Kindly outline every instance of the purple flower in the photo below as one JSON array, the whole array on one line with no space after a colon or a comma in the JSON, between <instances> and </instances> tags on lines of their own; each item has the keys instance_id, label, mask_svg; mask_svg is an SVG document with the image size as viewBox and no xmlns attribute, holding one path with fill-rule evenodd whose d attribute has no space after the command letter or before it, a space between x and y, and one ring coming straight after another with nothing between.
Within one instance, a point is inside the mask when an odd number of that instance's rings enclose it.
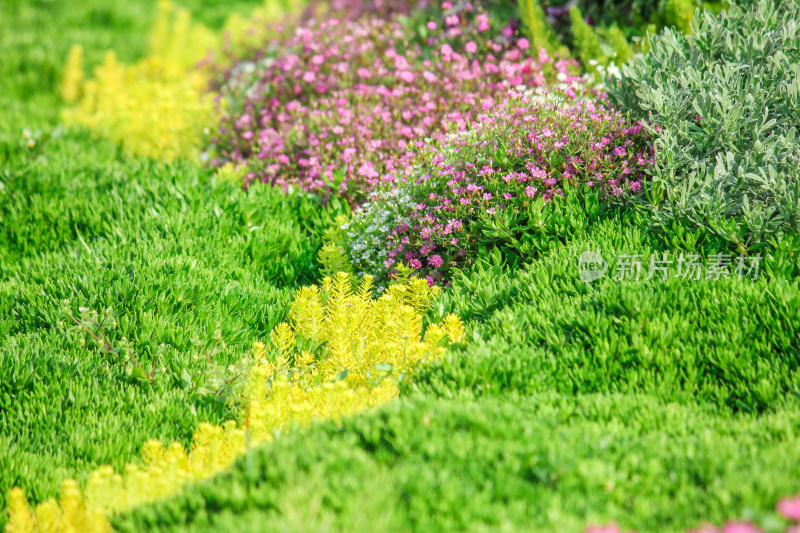
<instances>
[{"instance_id":1,"label":"purple flower","mask_svg":"<svg viewBox=\"0 0 800 533\"><path fill-rule=\"evenodd\" d=\"M439 268L443 263L441 256L437 255L433 255L428 258L428 263L435 268Z\"/></svg>"}]
</instances>

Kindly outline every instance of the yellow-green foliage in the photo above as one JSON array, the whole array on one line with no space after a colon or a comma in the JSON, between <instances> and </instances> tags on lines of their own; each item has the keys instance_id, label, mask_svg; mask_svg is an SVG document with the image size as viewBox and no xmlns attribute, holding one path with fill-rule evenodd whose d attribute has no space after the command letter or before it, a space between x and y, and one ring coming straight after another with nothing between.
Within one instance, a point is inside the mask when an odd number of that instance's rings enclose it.
<instances>
[{"instance_id":1,"label":"yellow-green foliage","mask_svg":"<svg viewBox=\"0 0 800 533\"><path fill-rule=\"evenodd\" d=\"M691 33L691 25L696 7L694 0L663 0L664 17L666 24L670 26L674 26L684 33Z\"/></svg>"},{"instance_id":2,"label":"yellow-green foliage","mask_svg":"<svg viewBox=\"0 0 800 533\"><path fill-rule=\"evenodd\" d=\"M573 43L573 47L581 62L586 68L589 64L589 61L596 60L603 64L607 64L607 57L603 54L598 36L590 25L586 23L582 14L578 8L574 6L570 9L569 13Z\"/></svg>"},{"instance_id":3,"label":"yellow-green foliage","mask_svg":"<svg viewBox=\"0 0 800 533\"><path fill-rule=\"evenodd\" d=\"M299 16L306 5L306 0L297 1L285 0L264 0L264 6L255 9L248 18L238 13L233 13L228 17L222 32L224 45L228 52L227 57L240 57L246 52L254 49L268 41L272 30L271 25L276 21L284 22L287 17ZM224 56L217 59L224 64Z\"/></svg>"},{"instance_id":4,"label":"yellow-green foliage","mask_svg":"<svg viewBox=\"0 0 800 533\"><path fill-rule=\"evenodd\" d=\"M150 36L148 56L132 65L120 64L112 50L108 52L103 63L94 69L94 79L83 81L82 49L76 45L68 56L61 92L65 100L76 105L64 111L63 118L66 124L83 126L122 145L131 153L159 158L195 158L199 155L204 129L212 125L214 108L211 95L206 92L210 78L209 72L197 67L199 61L211 54L221 60L223 46L235 51L266 39L267 21L287 16L280 8L285 2L265 2L265 7L256 11L250 19L232 14L220 36L202 25L192 22L188 9L176 9L169 0L158 0L158 15ZM290 9L298 10L303 2L295 2Z\"/></svg>"},{"instance_id":5,"label":"yellow-green foliage","mask_svg":"<svg viewBox=\"0 0 800 533\"><path fill-rule=\"evenodd\" d=\"M321 267L320 270L324 276L329 276L337 272L343 272L352 273L352 267L349 262L348 258L342 246L329 242L328 241L321 249L318 255L318 261Z\"/></svg>"},{"instance_id":6,"label":"yellow-green foliage","mask_svg":"<svg viewBox=\"0 0 800 533\"><path fill-rule=\"evenodd\" d=\"M611 26L607 31L607 38L614 50L615 54L614 61L618 64L622 64L628 61L634 54L633 50L623 33L617 26Z\"/></svg>"},{"instance_id":7,"label":"yellow-green foliage","mask_svg":"<svg viewBox=\"0 0 800 533\"><path fill-rule=\"evenodd\" d=\"M323 237L323 246L318 255L318 261L320 265L320 271L324 277L332 276L338 272L353 273L353 268L348 256L344 249L343 244L347 241L346 232L341 228L350 220L344 215L337 215L332 225L325 230Z\"/></svg>"},{"instance_id":8,"label":"yellow-green foliage","mask_svg":"<svg viewBox=\"0 0 800 533\"><path fill-rule=\"evenodd\" d=\"M535 54L542 48L545 48L548 52L553 53L557 52L559 48L557 40L546 20L544 12L538 0L519 0L518 3L519 14Z\"/></svg>"},{"instance_id":9,"label":"yellow-green foliage","mask_svg":"<svg viewBox=\"0 0 800 533\"><path fill-rule=\"evenodd\" d=\"M60 88L60 93L63 99L68 103L72 104L78 101L82 85L84 80L83 63L83 50L81 46L74 44L71 48L66 61L65 72Z\"/></svg>"},{"instance_id":10,"label":"yellow-green foliage","mask_svg":"<svg viewBox=\"0 0 800 533\"><path fill-rule=\"evenodd\" d=\"M237 168L235 164L231 162L228 162L218 168L215 174L218 179L225 181L236 183L240 183L247 171L243 168Z\"/></svg>"},{"instance_id":11,"label":"yellow-green foliage","mask_svg":"<svg viewBox=\"0 0 800 533\"><path fill-rule=\"evenodd\" d=\"M176 9L166 0L161 0L158 5L159 13L150 37L148 57L132 65L119 63L113 51L107 52L103 63L95 68L93 79L82 82L83 70L81 49L78 45L70 52L62 86L62 94L68 102L75 101L75 106L64 111L63 118L67 124L82 125L122 145L129 151L136 154L171 159L177 157L191 158L198 156L202 132L212 121L213 105L211 97L204 93L208 83L208 74L194 67L209 51L219 46L219 38L202 25L192 23L190 13L184 9Z\"/></svg>"},{"instance_id":12,"label":"yellow-green foliage","mask_svg":"<svg viewBox=\"0 0 800 533\"><path fill-rule=\"evenodd\" d=\"M112 531L111 525L101 512L88 508L77 484L74 480L66 480L62 484L58 502L52 499L46 501L36 506L35 513L31 512L21 489L15 488L9 493L8 504L9 521L5 528L6 533L48 533L52 532L97 533L108 533Z\"/></svg>"},{"instance_id":13,"label":"yellow-green foliage","mask_svg":"<svg viewBox=\"0 0 800 533\"><path fill-rule=\"evenodd\" d=\"M15 487L9 495L9 519L5 533L107 532L111 530L107 515L173 494L187 483L206 478L226 468L250 446L265 442L294 425L306 425L315 420L340 418L383 403L398 395L398 381L412 372L418 365L440 357L449 342L459 342L464 334L460 318L450 314L439 324L430 324L424 334L422 317L438 289L429 287L425 280L413 278L391 285L376 301L372 294L372 279L366 276L354 291L352 275L338 273L324 280L321 287L304 287L298 291L290 311L290 321L279 325L273 330L269 347L256 342L247 382L244 423L240 428L232 420L221 427L205 423L197 427L189 453L177 442L165 448L160 441L149 441L143 446L141 465L129 464L121 475L106 465L91 474L82 495L74 481L65 481L58 503L52 499L39 504L32 514L21 490Z\"/></svg>"}]
</instances>

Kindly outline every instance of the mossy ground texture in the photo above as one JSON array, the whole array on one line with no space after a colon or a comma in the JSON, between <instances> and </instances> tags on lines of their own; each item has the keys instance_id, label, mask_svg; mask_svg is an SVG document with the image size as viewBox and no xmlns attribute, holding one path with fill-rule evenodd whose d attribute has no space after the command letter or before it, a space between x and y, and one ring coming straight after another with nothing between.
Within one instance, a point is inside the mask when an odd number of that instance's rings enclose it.
<instances>
[{"instance_id":1,"label":"mossy ground texture","mask_svg":"<svg viewBox=\"0 0 800 533\"><path fill-rule=\"evenodd\" d=\"M0 511L0 529L18 533L6 514L12 488L20 487L31 507L59 496L64 480L74 479L82 490L104 464L125 473L127 464L143 465L154 440L197 448L198 429L227 425L239 446L222 465L143 505L110 506L100 525L124 532L155 531L496 531L579 532L591 524L617 523L623 531L670 533L731 520L747 521L767 532L784 532L790 523L775 505L800 491L800 265L793 225L783 226L781 239L756 243L746 256L760 255L758 276L694 279L645 275L652 260L694 255L706 262L730 252L734 268L741 252L718 229L673 217L654 226L652 212L636 202L607 205L597 194L565 194L547 205L527 202L525 249L476 243L473 260L453 269L441 291L414 277L379 291L349 275L324 282L319 252L352 209L346 202L254 183L247 187L192 157L150 158L83 127L65 127L59 93L70 48L81 43L86 77L111 48L127 64L146 56L157 11L153 2L0 0ZM262 2L182 1L197 22L219 32L231 11L248 12ZM285 387L292 402L313 402L318 386L345 398L303 411L290 405L262 404L264 383L275 395ZM607 275L588 284L580 278L579 256L598 251L607 262ZM644 276L614 276L635 255L646 270ZM481 219L473 231L502 233L505 229ZM255 422L255 406L274 417L274 423ZM268 363L262 342L277 353ZM249 427L260 431L252 446Z\"/></svg>"}]
</instances>

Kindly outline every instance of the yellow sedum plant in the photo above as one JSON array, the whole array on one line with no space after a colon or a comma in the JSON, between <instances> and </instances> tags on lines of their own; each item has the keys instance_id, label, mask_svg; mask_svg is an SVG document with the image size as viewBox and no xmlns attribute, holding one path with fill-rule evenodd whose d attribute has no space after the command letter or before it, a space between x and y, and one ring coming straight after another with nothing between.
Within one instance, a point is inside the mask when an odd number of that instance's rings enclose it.
<instances>
[{"instance_id":1,"label":"yellow sedum plant","mask_svg":"<svg viewBox=\"0 0 800 533\"><path fill-rule=\"evenodd\" d=\"M107 515L177 493L185 484L206 478L227 468L250 446L261 444L296 426L305 426L316 420L335 420L387 402L399 395L398 384L420 365L440 357L448 344L463 340L463 324L457 316L449 315L439 324L431 324L424 330L422 317L438 290L420 278L409 278L389 286L379 298L373 298L372 277L366 276L355 289L351 274L341 272L324 279L321 287L312 286L299 289L291 306L289 322L280 324L273 330L269 345L255 343L246 385L244 422L240 427L232 420L221 426L204 423L199 425L188 453L179 442L165 447L159 440L148 441L143 447L140 465L129 464L121 474L109 466L100 467L92 473L82 494L73 480L65 481L58 501L49 500L38 505L32 513L19 487L9 494L9 519L5 533L111 532Z\"/></svg>"},{"instance_id":2,"label":"yellow sedum plant","mask_svg":"<svg viewBox=\"0 0 800 533\"><path fill-rule=\"evenodd\" d=\"M108 51L103 62L94 69L94 78L84 81L83 50L79 45L73 46L68 56L60 91L65 101L73 106L63 111L62 118L67 125L80 125L123 146L129 153L170 160L177 158L195 160L199 157L205 130L214 124L214 98L208 91L211 76L207 69L197 67L202 59L212 56L222 65L223 46L234 53L267 39L268 22L285 18L289 11L297 12L303 4L268 1L248 18L235 14L230 16L221 35L192 20L189 10L177 8L167 0L159 0L157 18L149 38L148 56L132 65L120 63L113 51Z\"/></svg>"},{"instance_id":3,"label":"yellow sedum plant","mask_svg":"<svg viewBox=\"0 0 800 533\"><path fill-rule=\"evenodd\" d=\"M75 105L62 113L62 118L67 125L80 125L123 146L129 153L166 159L198 157L204 128L212 124L214 108L212 98L206 91L210 74L194 66L219 44L219 38L203 25L192 23L190 13L184 9L176 9L168 0L161 0L158 5L159 12L149 40L149 56L130 66L118 61L113 51L108 51L102 63L94 69L94 79L83 80L82 48L74 45L68 57L61 89L62 98Z\"/></svg>"}]
</instances>

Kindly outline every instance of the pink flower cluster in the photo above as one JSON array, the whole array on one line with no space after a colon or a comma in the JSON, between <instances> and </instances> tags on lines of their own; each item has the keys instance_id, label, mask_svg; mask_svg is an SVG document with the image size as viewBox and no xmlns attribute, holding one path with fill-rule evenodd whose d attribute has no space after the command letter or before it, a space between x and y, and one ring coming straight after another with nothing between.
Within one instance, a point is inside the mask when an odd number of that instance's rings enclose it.
<instances>
[{"instance_id":1,"label":"pink flower cluster","mask_svg":"<svg viewBox=\"0 0 800 533\"><path fill-rule=\"evenodd\" d=\"M779 501L777 505L777 511L783 518L792 523L787 528L784 533L800 533L800 494L793 497L784 498ZM763 533L763 530L750 522L738 521L729 521L720 528L710 525L705 525L697 529L689 531L688 533ZM609 524L605 526L590 526L585 529L585 533L623 533L617 524Z\"/></svg>"},{"instance_id":2,"label":"pink flower cluster","mask_svg":"<svg viewBox=\"0 0 800 533\"><path fill-rule=\"evenodd\" d=\"M464 131L488 118L487 113L511 88L523 84L533 88L546 85L544 66L526 54L517 46L506 48L487 35L458 49L445 42L434 49L410 42L401 23L373 19L353 22L333 20L296 29L290 36L272 41L256 60L238 63L229 72L217 95L221 117L218 133L211 141L214 167L229 162L247 169L247 182L260 181L282 186L294 185L326 196L336 192L357 203L369 189L406 167L426 139L440 139L448 132ZM482 27L485 13L462 9L458 14L445 14L444 33L465 25L465 16L473 19L470 27ZM580 93L583 79L568 74L570 63L548 60L548 71L555 73L554 65Z\"/></svg>"},{"instance_id":3,"label":"pink flower cluster","mask_svg":"<svg viewBox=\"0 0 800 533\"><path fill-rule=\"evenodd\" d=\"M414 10L420 10L428 7L428 2L424 0L415 2L410 2L407 0L330 0L330 10L336 15L348 20L355 20L364 16L376 16L382 18L388 18L398 15L408 15Z\"/></svg>"},{"instance_id":4,"label":"pink flower cluster","mask_svg":"<svg viewBox=\"0 0 800 533\"><path fill-rule=\"evenodd\" d=\"M501 221L519 218L514 214L526 212L534 201L545 204L564 194L565 188L595 189L601 198L608 201L618 200L641 190L646 170L655 160L654 151L641 124L628 122L623 116L598 102L586 101L567 107L532 102L522 96L499 106L484 120L481 128L473 134L456 138L443 145L435 145L421 152L412 173L396 173L393 179L406 183L414 202L413 212L406 214L403 222L389 232L386 239L389 260L383 265L388 268L400 260L420 271L433 282L446 281L448 269L472 260L477 245L476 236L486 234L480 230ZM497 236L498 245L503 237Z\"/></svg>"}]
</instances>

